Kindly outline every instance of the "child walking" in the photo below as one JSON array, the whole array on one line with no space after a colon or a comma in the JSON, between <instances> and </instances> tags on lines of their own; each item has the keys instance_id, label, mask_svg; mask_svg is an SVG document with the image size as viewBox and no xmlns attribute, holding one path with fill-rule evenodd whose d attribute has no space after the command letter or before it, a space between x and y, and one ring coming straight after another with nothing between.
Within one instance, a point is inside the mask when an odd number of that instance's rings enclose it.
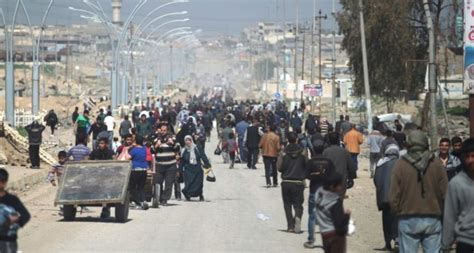
<instances>
[{"instance_id":1,"label":"child walking","mask_svg":"<svg viewBox=\"0 0 474 253\"><path fill-rule=\"evenodd\" d=\"M333 173L327 177L324 187L319 188L316 193L316 219L321 231L321 235L323 243L323 248L325 253L346 253L346 234L347 234L350 217L350 211L343 208L343 196L345 189L341 175L337 173Z\"/></svg>"},{"instance_id":2,"label":"child walking","mask_svg":"<svg viewBox=\"0 0 474 253\"><path fill-rule=\"evenodd\" d=\"M238 145L235 139L235 134L233 133L229 133L229 140L225 141L223 145L223 150L229 154L230 161L230 165L229 169L233 169L234 167L236 157L239 153L238 149Z\"/></svg>"}]
</instances>

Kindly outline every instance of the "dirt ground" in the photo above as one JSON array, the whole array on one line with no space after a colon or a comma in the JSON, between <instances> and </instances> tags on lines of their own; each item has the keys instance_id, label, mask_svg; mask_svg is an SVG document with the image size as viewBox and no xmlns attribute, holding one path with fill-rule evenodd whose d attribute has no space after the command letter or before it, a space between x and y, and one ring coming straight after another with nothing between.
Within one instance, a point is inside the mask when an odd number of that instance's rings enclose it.
<instances>
[{"instance_id":1,"label":"dirt ground","mask_svg":"<svg viewBox=\"0 0 474 253\"><path fill-rule=\"evenodd\" d=\"M172 200L173 206L143 211L131 210L131 221L121 225L108 221L102 222L97 219L100 209L94 208L87 212L79 214L79 221L71 223L63 222L58 213L58 208L53 206L56 188L44 183L37 186L31 191L20 195L33 215L33 219L20 233L20 248L25 252L152 252L160 251L165 252L322 252L320 248L312 251L304 249L302 245L306 239L307 233L298 235L281 233L285 226L285 222L280 189L266 189L263 185L263 164L258 164L259 171L247 171L242 164L234 170L228 170L227 165L221 164L221 158L210 154L218 180L216 184L205 183L206 202L202 204L195 202L180 202ZM383 245L383 235L381 225L381 215L376 208L374 187L367 171L368 161L366 157L361 155L359 177L356 181L354 188L348 191L349 198L345 202L345 207L351 209L356 225L356 233L348 238L348 252L372 252ZM44 240L44 233L54 232L55 240ZM305 231L307 224L307 203L305 203L303 226ZM268 216L269 220L263 221L254 217L260 212ZM207 146L207 153L212 154L215 142ZM190 235L195 239L182 240ZM317 244L322 242L317 233ZM66 132L59 136L68 136Z\"/></svg>"},{"instance_id":2,"label":"dirt ground","mask_svg":"<svg viewBox=\"0 0 474 253\"><path fill-rule=\"evenodd\" d=\"M78 106L82 111L83 106L83 102L80 100L75 98L59 96L50 96L48 97L40 97L40 113L46 114L49 110L54 109L57 114L59 118L60 122L70 116L73 112L75 107ZM32 105L31 104L31 97L15 97L15 109L19 110L23 110L28 113L31 112ZM5 104L4 97L0 97L0 111L4 110Z\"/></svg>"}]
</instances>

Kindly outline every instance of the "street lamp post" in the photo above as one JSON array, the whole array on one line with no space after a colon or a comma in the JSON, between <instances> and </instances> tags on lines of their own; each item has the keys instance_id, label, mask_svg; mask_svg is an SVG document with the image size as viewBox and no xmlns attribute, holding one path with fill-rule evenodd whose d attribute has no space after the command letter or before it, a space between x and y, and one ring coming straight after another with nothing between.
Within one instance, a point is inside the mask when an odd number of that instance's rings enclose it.
<instances>
[{"instance_id":1,"label":"street lamp post","mask_svg":"<svg viewBox=\"0 0 474 253\"><path fill-rule=\"evenodd\" d=\"M103 11L103 10L100 5L96 6L88 1L84 0L84 3L88 5L94 12L89 11L72 7L69 7L70 10L75 11L86 13L93 16L89 17L81 15L80 17L83 18L92 20L92 21L100 23L104 25L107 31L111 46L112 56L112 60L115 56L115 43L113 35L112 34L116 31L113 29L113 25ZM112 76L113 78L113 74L112 72Z\"/></svg>"},{"instance_id":2,"label":"street lamp post","mask_svg":"<svg viewBox=\"0 0 474 253\"><path fill-rule=\"evenodd\" d=\"M120 36L117 46L113 55L113 60L111 78L111 108L114 109L118 106L117 100L118 91L117 93L118 76L117 78L118 70L118 62L119 54L121 47L121 45L125 39L130 24L140 9L146 4L147 0L141 0L135 7L132 11L132 12L126 21L121 33Z\"/></svg>"},{"instance_id":3,"label":"street lamp post","mask_svg":"<svg viewBox=\"0 0 474 253\"><path fill-rule=\"evenodd\" d=\"M39 93L40 71L40 67L41 63L39 53L40 55L40 48L41 38L45 29L44 27L45 25L46 19L55 0L50 0L49 4L45 12L41 22L40 31L35 43L33 50L33 58L32 79L33 83L32 90L32 115L38 115L40 103L39 98ZM26 16L28 16L28 14L25 9Z\"/></svg>"},{"instance_id":4,"label":"street lamp post","mask_svg":"<svg viewBox=\"0 0 474 253\"><path fill-rule=\"evenodd\" d=\"M3 10L1 11L2 19L4 24L6 57L5 64L5 101L5 115L6 121L10 123L14 127L16 126L15 117L15 97L14 84L15 80L14 73L14 56L13 52L14 42L13 38L15 27L16 20L20 4L20 0L18 0L16 4L13 16L11 27L11 31L8 31L5 16Z\"/></svg>"},{"instance_id":5,"label":"street lamp post","mask_svg":"<svg viewBox=\"0 0 474 253\"><path fill-rule=\"evenodd\" d=\"M157 21L165 17L175 15L180 15L188 13L184 11L185 12L178 12L166 14L156 18L151 21L142 28L137 33L135 36L133 36L129 44L129 46L127 52L133 56L134 47L139 40L140 42L140 38L142 34L146 29L148 26ZM186 22L190 19L184 19L180 20L171 20L160 25L157 27L159 28L163 27L165 25L176 22ZM127 59L124 64L124 66L128 68L129 65L130 67L130 59L128 56ZM132 87L135 87L135 81L133 80L132 82L134 86ZM144 42L149 42L145 38ZM133 64L132 62L132 66L133 68ZM157 30L156 28L155 31ZM141 94L143 93L138 93Z\"/></svg>"},{"instance_id":6,"label":"street lamp post","mask_svg":"<svg viewBox=\"0 0 474 253\"><path fill-rule=\"evenodd\" d=\"M180 27L172 29L165 33L160 36L156 41L159 42L167 37L172 36L176 34L179 34L183 32L190 33L192 33L187 30L191 29L191 27ZM146 37L146 41L147 40L151 37L152 33L151 33Z\"/></svg>"},{"instance_id":7,"label":"street lamp post","mask_svg":"<svg viewBox=\"0 0 474 253\"><path fill-rule=\"evenodd\" d=\"M156 18L152 20L143 27L139 26L137 26L138 32L137 31L133 37L132 35L132 42L138 40L138 39L141 35L149 26L163 18L170 16L177 15L182 15L187 14L187 11L183 11L181 12L176 12L165 14ZM157 27L161 27L164 25L169 24L169 22L166 22ZM183 19L183 22L186 22L190 19ZM170 21L174 22L178 22L180 21L172 20Z\"/></svg>"},{"instance_id":8,"label":"street lamp post","mask_svg":"<svg viewBox=\"0 0 474 253\"><path fill-rule=\"evenodd\" d=\"M149 35L153 34L158 31L158 30L164 26L172 23L185 22L189 21L191 19L185 18L187 19L178 19L172 20L165 22L154 28L153 29L145 38L145 40L147 40L149 39ZM143 34L144 30L142 30L139 37Z\"/></svg>"}]
</instances>

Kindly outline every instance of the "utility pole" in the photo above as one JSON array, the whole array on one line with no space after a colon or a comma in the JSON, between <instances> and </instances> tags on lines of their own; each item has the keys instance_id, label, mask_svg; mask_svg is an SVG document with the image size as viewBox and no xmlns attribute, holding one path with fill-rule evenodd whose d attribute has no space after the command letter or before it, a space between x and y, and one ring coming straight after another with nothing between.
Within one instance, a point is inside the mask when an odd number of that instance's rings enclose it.
<instances>
[{"instance_id":1,"label":"utility pole","mask_svg":"<svg viewBox=\"0 0 474 253\"><path fill-rule=\"evenodd\" d=\"M65 75L65 76L67 84L68 90L68 95L71 96L71 87L70 80L68 75L69 69L69 60L70 54L69 37L69 30L68 28L66 33L67 39L66 52Z\"/></svg>"},{"instance_id":2,"label":"utility pole","mask_svg":"<svg viewBox=\"0 0 474 253\"><path fill-rule=\"evenodd\" d=\"M298 51L298 46L299 26L299 0L296 0L295 3L296 16L295 25L295 43L294 62L294 81L295 85L294 89L293 96L295 102L297 97L296 97L298 85L297 63L298 63L297 59Z\"/></svg>"},{"instance_id":3,"label":"utility pole","mask_svg":"<svg viewBox=\"0 0 474 253\"><path fill-rule=\"evenodd\" d=\"M337 113L336 99L337 95L336 80L336 45L335 41L336 33L336 0L332 0L332 16L333 20L332 25L332 121L335 125L336 123L337 118L336 111Z\"/></svg>"},{"instance_id":4,"label":"utility pole","mask_svg":"<svg viewBox=\"0 0 474 253\"><path fill-rule=\"evenodd\" d=\"M286 64L286 27L287 29L286 22L286 0L283 0L283 7L282 5L283 11L282 29L283 31L283 82L285 85L285 90L286 88L286 77L287 73ZM279 92L280 85L278 83L277 90Z\"/></svg>"},{"instance_id":5,"label":"utility pole","mask_svg":"<svg viewBox=\"0 0 474 253\"><path fill-rule=\"evenodd\" d=\"M363 7L362 0L359 0L360 23L361 40L362 52L363 62L364 84L366 100L367 119L368 121L368 131L371 132L373 128L372 116L371 99L369 80L368 69L367 54L366 50L365 29L364 19L363 12Z\"/></svg>"},{"instance_id":6,"label":"utility pole","mask_svg":"<svg viewBox=\"0 0 474 253\"><path fill-rule=\"evenodd\" d=\"M429 82L430 104L430 132L429 134L431 138L431 148L434 148L438 140L437 122L436 105L437 81L436 74L436 60L435 49L436 51L434 30L430 7L428 0L423 0L424 8L427 20L427 25L429 36L429 79L428 77Z\"/></svg>"},{"instance_id":7,"label":"utility pole","mask_svg":"<svg viewBox=\"0 0 474 253\"><path fill-rule=\"evenodd\" d=\"M170 60L170 82L173 83L173 78L174 80L173 75L173 45L170 45L170 56L169 54Z\"/></svg>"},{"instance_id":8,"label":"utility pole","mask_svg":"<svg viewBox=\"0 0 474 253\"><path fill-rule=\"evenodd\" d=\"M474 117L474 94L469 94L469 99L470 117L470 137L474 137L474 121L473 123Z\"/></svg>"},{"instance_id":9,"label":"utility pole","mask_svg":"<svg viewBox=\"0 0 474 253\"><path fill-rule=\"evenodd\" d=\"M301 75L301 80L304 80L305 61L305 57L306 41L306 32L307 31L303 30L303 39L302 54L302 58Z\"/></svg>"},{"instance_id":10,"label":"utility pole","mask_svg":"<svg viewBox=\"0 0 474 253\"><path fill-rule=\"evenodd\" d=\"M279 95L280 77L280 59L279 55L281 51L280 42L279 43L279 39L277 36L276 53L276 60L277 64L276 73L277 78L276 79L276 91ZM276 0L275 5L276 3L276 11L275 20L278 20L279 18L279 0Z\"/></svg>"},{"instance_id":11,"label":"utility pole","mask_svg":"<svg viewBox=\"0 0 474 253\"><path fill-rule=\"evenodd\" d=\"M323 17L322 12L320 8L318 15L314 17L315 22L317 18L318 22L318 34L319 38L318 47L319 69L319 84L322 88L322 21L323 19L327 19L327 15L324 15ZM321 104L319 107L320 115L321 113Z\"/></svg>"},{"instance_id":12,"label":"utility pole","mask_svg":"<svg viewBox=\"0 0 474 253\"><path fill-rule=\"evenodd\" d=\"M269 58L265 57L265 92L267 91L268 87L269 70ZM268 51L268 41L266 44L266 55Z\"/></svg>"},{"instance_id":13,"label":"utility pole","mask_svg":"<svg viewBox=\"0 0 474 253\"><path fill-rule=\"evenodd\" d=\"M56 35L54 36L55 42L55 66L54 70L55 74L54 73L55 79L56 94L56 96L59 91L58 84L58 65L59 61L58 56L58 41ZM56 29L55 34L58 34L58 30L57 31Z\"/></svg>"},{"instance_id":14,"label":"utility pole","mask_svg":"<svg viewBox=\"0 0 474 253\"><path fill-rule=\"evenodd\" d=\"M315 79L314 76L314 68L315 63L314 59L315 47L314 37L315 25L315 18L314 18L316 15L316 0L313 0L313 7L311 27L311 67L310 76L311 74L310 81L313 86L314 84Z\"/></svg>"},{"instance_id":15,"label":"utility pole","mask_svg":"<svg viewBox=\"0 0 474 253\"><path fill-rule=\"evenodd\" d=\"M314 18L317 19L318 19L318 27L319 43L318 47L319 51L319 55L318 53L319 59L319 84L322 85L322 21L323 19L327 19L327 15L324 15L323 17L322 12L320 8L319 13L319 15Z\"/></svg>"}]
</instances>

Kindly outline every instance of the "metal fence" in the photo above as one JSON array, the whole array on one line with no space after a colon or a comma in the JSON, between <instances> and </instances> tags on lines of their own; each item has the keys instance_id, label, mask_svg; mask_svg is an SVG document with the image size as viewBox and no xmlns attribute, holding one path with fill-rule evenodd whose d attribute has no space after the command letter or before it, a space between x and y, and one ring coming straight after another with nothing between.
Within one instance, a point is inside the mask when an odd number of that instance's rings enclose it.
<instances>
[{"instance_id":1,"label":"metal fence","mask_svg":"<svg viewBox=\"0 0 474 253\"><path fill-rule=\"evenodd\" d=\"M36 118L40 121L38 122L43 122L43 119L46 114L44 113L39 113L38 116L33 115L32 113L23 109L18 109L16 110L15 111L15 127L24 127L32 123ZM4 111L0 111L0 121L4 122Z\"/></svg>"}]
</instances>

